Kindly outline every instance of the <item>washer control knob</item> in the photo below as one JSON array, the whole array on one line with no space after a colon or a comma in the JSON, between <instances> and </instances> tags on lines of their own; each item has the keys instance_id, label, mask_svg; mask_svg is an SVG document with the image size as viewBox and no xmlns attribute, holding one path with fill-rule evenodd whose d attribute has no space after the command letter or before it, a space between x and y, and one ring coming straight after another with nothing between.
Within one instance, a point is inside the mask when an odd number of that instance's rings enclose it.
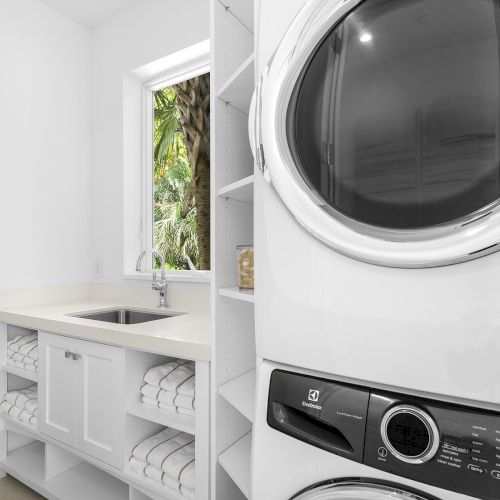
<instances>
[{"instance_id":1,"label":"washer control knob","mask_svg":"<svg viewBox=\"0 0 500 500\"><path fill-rule=\"evenodd\" d=\"M392 408L384 415L381 425L381 434L384 444L391 454L403 462L411 464L422 464L432 459L436 454L440 444L438 428L432 417L424 411L417 407L409 405L399 405Z\"/></svg>"}]
</instances>

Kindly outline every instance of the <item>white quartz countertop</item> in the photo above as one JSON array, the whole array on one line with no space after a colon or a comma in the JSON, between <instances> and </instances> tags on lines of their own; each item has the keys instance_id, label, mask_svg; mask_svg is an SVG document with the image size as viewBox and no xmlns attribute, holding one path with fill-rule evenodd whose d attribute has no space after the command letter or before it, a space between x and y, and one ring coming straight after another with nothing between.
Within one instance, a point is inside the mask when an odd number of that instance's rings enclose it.
<instances>
[{"instance_id":1,"label":"white quartz countertop","mask_svg":"<svg viewBox=\"0 0 500 500\"><path fill-rule=\"evenodd\" d=\"M0 322L107 344L163 354L174 357L202 361L210 361L210 319L208 313L196 312L187 312L179 310L138 307L130 304L96 300L83 300L67 302L6 308L0 308ZM141 311L170 313L178 315L163 319L132 325L124 325L79 318L70 315L107 309L117 309L128 308Z\"/></svg>"}]
</instances>

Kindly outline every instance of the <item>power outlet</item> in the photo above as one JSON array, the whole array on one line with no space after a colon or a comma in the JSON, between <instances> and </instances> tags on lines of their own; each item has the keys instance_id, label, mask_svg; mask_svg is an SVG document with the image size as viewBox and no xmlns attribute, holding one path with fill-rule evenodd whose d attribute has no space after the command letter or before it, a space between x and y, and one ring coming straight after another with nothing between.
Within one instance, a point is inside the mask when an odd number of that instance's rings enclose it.
<instances>
[{"instance_id":1,"label":"power outlet","mask_svg":"<svg viewBox=\"0 0 500 500\"><path fill-rule=\"evenodd\" d=\"M95 274L96 278L102 278L103 274L103 259L97 259L95 262Z\"/></svg>"}]
</instances>

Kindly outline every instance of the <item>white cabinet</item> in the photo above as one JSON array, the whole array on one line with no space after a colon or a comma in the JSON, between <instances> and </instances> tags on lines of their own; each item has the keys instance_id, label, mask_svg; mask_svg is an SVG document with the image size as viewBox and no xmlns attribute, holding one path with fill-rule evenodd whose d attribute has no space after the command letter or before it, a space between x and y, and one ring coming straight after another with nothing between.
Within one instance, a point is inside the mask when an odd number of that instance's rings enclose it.
<instances>
[{"instance_id":1,"label":"white cabinet","mask_svg":"<svg viewBox=\"0 0 500 500\"><path fill-rule=\"evenodd\" d=\"M39 337L40 365L39 398L39 430L44 433L97 459L119 468L122 468L123 408L123 377L124 373L123 352L121 348L40 332Z\"/></svg>"}]
</instances>

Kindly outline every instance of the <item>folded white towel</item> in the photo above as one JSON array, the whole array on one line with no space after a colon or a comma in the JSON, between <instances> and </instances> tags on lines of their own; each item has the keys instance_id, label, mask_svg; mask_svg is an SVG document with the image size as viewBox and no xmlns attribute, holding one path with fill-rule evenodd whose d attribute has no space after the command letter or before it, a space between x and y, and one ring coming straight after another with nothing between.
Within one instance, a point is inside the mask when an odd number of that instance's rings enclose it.
<instances>
[{"instance_id":1,"label":"folded white towel","mask_svg":"<svg viewBox=\"0 0 500 500\"><path fill-rule=\"evenodd\" d=\"M24 406L27 411L33 415L37 415L38 413L38 401L37 397L33 397L33 398L28 400L25 404Z\"/></svg>"},{"instance_id":2,"label":"folded white towel","mask_svg":"<svg viewBox=\"0 0 500 500\"><path fill-rule=\"evenodd\" d=\"M37 423L37 418L36 416L32 416L30 420L30 424L35 427L37 427L38 421Z\"/></svg>"},{"instance_id":3,"label":"folded white towel","mask_svg":"<svg viewBox=\"0 0 500 500\"><path fill-rule=\"evenodd\" d=\"M20 347L18 352L23 355L25 356L29 356L32 351L38 346L38 338L34 338L34 339L29 342L28 342L21 346Z\"/></svg>"},{"instance_id":4,"label":"folded white towel","mask_svg":"<svg viewBox=\"0 0 500 500\"><path fill-rule=\"evenodd\" d=\"M175 406L167 405L163 403L160 402L159 404L159 408L166 411L171 412L177 413L177 409Z\"/></svg>"},{"instance_id":5,"label":"folded white towel","mask_svg":"<svg viewBox=\"0 0 500 500\"><path fill-rule=\"evenodd\" d=\"M172 479L173 478L167 477L164 473L163 479L163 483L169 487L170 488L180 493L180 488L181 486L179 482Z\"/></svg>"},{"instance_id":6,"label":"folded white towel","mask_svg":"<svg viewBox=\"0 0 500 500\"><path fill-rule=\"evenodd\" d=\"M162 483L163 475L164 475L163 471L162 471L151 465L147 465L145 469L145 475L151 479L152 479L160 483Z\"/></svg>"},{"instance_id":7,"label":"folded white towel","mask_svg":"<svg viewBox=\"0 0 500 500\"><path fill-rule=\"evenodd\" d=\"M167 375L160 381L160 387L166 391L174 392L178 392L178 388L182 385L189 379L195 377L194 365L192 362L187 364L181 365Z\"/></svg>"},{"instance_id":8,"label":"folded white towel","mask_svg":"<svg viewBox=\"0 0 500 500\"><path fill-rule=\"evenodd\" d=\"M25 408L25 405L31 400L37 398L37 384L29 387L25 389L7 392L4 397L8 402L21 408Z\"/></svg>"},{"instance_id":9,"label":"folded white towel","mask_svg":"<svg viewBox=\"0 0 500 500\"><path fill-rule=\"evenodd\" d=\"M147 397L153 399L158 399L159 392L162 390L158 387L153 386L149 384L145 383L146 384L143 384L140 390L141 394L142 394Z\"/></svg>"},{"instance_id":10,"label":"folded white towel","mask_svg":"<svg viewBox=\"0 0 500 500\"><path fill-rule=\"evenodd\" d=\"M195 397L195 383L196 377L192 377L188 379L178 387L177 392L182 395L186 396Z\"/></svg>"},{"instance_id":11,"label":"folded white towel","mask_svg":"<svg viewBox=\"0 0 500 500\"><path fill-rule=\"evenodd\" d=\"M178 433L178 434L165 441L151 450L148 456L147 461L153 466L166 472L164 464L168 457L195 440L192 435L185 433ZM175 477L171 475L175 479Z\"/></svg>"},{"instance_id":12,"label":"folded white towel","mask_svg":"<svg viewBox=\"0 0 500 500\"><path fill-rule=\"evenodd\" d=\"M153 386L160 387L160 381L169 374L180 365L187 363L187 361L177 359L158 366L153 367L147 370L144 375L143 378L146 383Z\"/></svg>"},{"instance_id":13,"label":"folded white towel","mask_svg":"<svg viewBox=\"0 0 500 500\"><path fill-rule=\"evenodd\" d=\"M145 462L149 462L148 461L147 457L151 450L164 442L180 433L180 431L170 428L166 428L159 433L158 433L146 439L134 447L131 454L136 458Z\"/></svg>"},{"instance_id":14,"label":"folded white towel","mask_svg":"<svg viewBox=\"0 0 500 500\"><path fill-rule=\"evenodd\" d=\"M181 473L189 464L195 460L195 445L193 440L192 442L170 454L163 462L162 466L162 470L171 478L181 482Z\"/></svg>"},{"instance_id":15,"label":"folded white towel","mask_svg":"<svg viewBox=\"0 0 500 500\"><path fill-rule=\"evenodd\" d=\"M177 412L180 414L190 416L195 416L195 410L193 409L188 409L180 407L176 407Z\"/></svg>"},{"instance_id":16,"label":"folded white towel","mask_svg":"<svg viewBox=\"0 0 500 500\"><path fill-rule=\"evenodd\" d=\"M39 349L38 345L32 349L27 355L29 357L37 361L38 361L39 357Z\"/></svg>"},{"instance_id":17,"label":"folded white towel","mask_svg":"<svg viewBox=\"0 0 500 500\"><path fill-rule=\"evenodd\" d=\"M19 336L12 340L7 343L7 348L13 351L19 352L22 346L36 339L37 339L37 333L23 336Z\"/></svg>"},{"instance_id":18,"label":"folded white towel","mask_svg":"<svg viewBox=\"0 0 500 500\"><path fill-rule=\"evenodd\" d=\"M19 361L23 361L24 357L24 355L16 351L11 351L13 350L8 349L7 354L8 357L14 360Z\"/></svg>"},{"instance_id":19,"label":"folded white towel","mask_svg":"<svg viewBox=\"0 0 500 500\"><path fill-rule=\"evenodd\" d=\"M180 482L182 486L190 490L195 490L196 481L195 478L195 461L193 460L181 471L180 476Z\"/></svg>"},{"instance_id":20,"label":"folded white towel","mask_svg":"<svg viewBox=\"0 0 500 500\"><path fill-rule=\"evenodd\" d=\"M33 365L29 364L23 364L22 368L28 371L33 372L38 372L38 366Z\"/></svg>"},{"instance_id":21,"label":"folded white towel","mask_svg":"<svg viewBox=\"0 0 500 500\"><path fill-rule=\"evenodd\" d=\"M145 404L155 406L157 407L158 405L158 400L146 397L147 396L142 396L142 402Z\"/></svg>"},{"instance_id":22,"label":"folded white towel","mask_svg":"<svg viewBox=\"0 0 500 500\"><path fill-rule=\"evenodd\" d=\"M194 409L195 405L195 399L190 396L186 396L173 392L161 390L158 396L159 406L162 407L167 407L168 410L173 407L175 412L175 407L179 407L187 409Z\"/></svg>"},{"instance_id":23,"label":"folded white towel","mask_svg":"<svg viewBox=\"0 0 500 500\"><path fill-rule=\"evenodd\" d=\"M129 460L129 462L133 471L141 475L145 475L145 469L147 468L148 464L145 462L136 458L135 456L131 456Z\"/></svg>"},{"instance_id":24,"label":"folded white towel","mask_svg":"<svg viewBox=\"0 0 500 500\"><path fill-rule=\"evenodd\" d=\"M182 485L181 484L180 491L181 495L191 500L191 499L194 500L195 498L195 492L194 488L193 490L186 488Z\"/></svg>"}]
</instances>

